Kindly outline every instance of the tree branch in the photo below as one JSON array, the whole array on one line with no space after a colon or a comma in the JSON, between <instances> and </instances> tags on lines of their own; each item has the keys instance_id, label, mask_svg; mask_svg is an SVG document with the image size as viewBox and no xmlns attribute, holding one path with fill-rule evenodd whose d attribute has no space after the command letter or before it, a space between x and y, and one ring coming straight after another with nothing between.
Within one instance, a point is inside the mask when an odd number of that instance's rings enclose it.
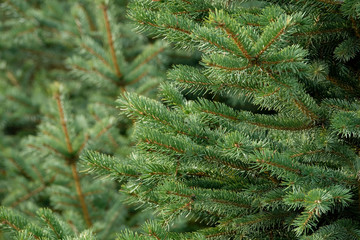
<instances>
[{"instance_id":1,"label":"tree branch","mask_svg":"<svg viewBox=\"0 0 360 240\"><path fill-rule=\"evenodd\" d=\"M103 4L102 3L101 8L102 8L105 22L105 25L107 33L108 43L110 48L110 52L112 57L112 59L115 69L117 77L120 78L122 77L122 73L120 71L119 66L117 60L116 54L112 37L111 29L109 19L108 17L107 6Z\"/></svg>"},{"instance_id":2,"label":"tree branch","mask_svg":"<svg viewBox=\"0 0 360 240\"><path fill-rule=\"evenodd\" d=\"M79 198L80 203L84 217L86 223L88 227L90 227L92 226L92 222L90 217L83 193L81 187L80 180L77 169L76 164L76 162L72 162L70 166L71 166L73 177L75 181L76 190Z\"/></svg>"}]
</instances>

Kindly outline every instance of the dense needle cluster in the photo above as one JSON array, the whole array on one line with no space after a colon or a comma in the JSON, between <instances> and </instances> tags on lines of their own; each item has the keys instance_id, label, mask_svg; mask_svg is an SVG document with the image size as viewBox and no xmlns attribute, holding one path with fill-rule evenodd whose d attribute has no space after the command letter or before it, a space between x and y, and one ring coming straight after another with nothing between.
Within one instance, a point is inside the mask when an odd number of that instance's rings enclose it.
<instances>
[{"instance_id":1,"label":"dense needle cluster","mask_svg":"<svg viewBox=\"0 0 360 240\"><path fill-rule=\"evenodd\" d=\"M161 102L128 92L118 100L120 107L131 117L137 120L135 133L138 143L130 161L125 163L95 152L88 152L83 158L88 164L99 163L105 168L110 161L115 167L107 173L128 178L127 190L134 200L146 203L158 213L162 220L145 226L143 235L124 233L123 239L142 239L146 237L150 239L242 239L356 239L360 238L359 213L360 206L359 185L360 82L359 61L359 4L355 1L285 1L251 1L247 3L236 1L143 1L132 2L130 16L138 23L140 28L158 36L162 36L181 47L200 50L202 54L201 67L178 65L168 72L169 82L161 86ZM181 215L206 225L191 233L177 235L166 230Z\"/></svg>"}]
</instances>

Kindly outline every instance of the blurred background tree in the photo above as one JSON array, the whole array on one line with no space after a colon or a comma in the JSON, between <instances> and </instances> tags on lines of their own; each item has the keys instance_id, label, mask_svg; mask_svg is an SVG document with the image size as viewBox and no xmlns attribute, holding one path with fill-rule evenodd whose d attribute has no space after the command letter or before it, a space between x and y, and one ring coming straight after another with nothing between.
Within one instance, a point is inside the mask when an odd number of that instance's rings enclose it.
<instances>
[{"instance_id":1,"label":"blurred background tree","mask_svg":"<svg viewBox=\"0 0 360 240\"><path fill-rule=\"evenodd\" d=\"M134 32L134 26L125 18L127 1L92 1L88 0L70 1L7 0L0 3L0 139L0 202L3 207L0 211L0 222L2 227L12 231L0 231L0 239L9 239L11 235L16 238L25 239L78 237L88 240L91 234L86 228L95 233L98 239L113 239L116 232L126 227L135 229L146 219L152 218L152 212L142 210L138 205L124 205L124 195L119 193L122 183L111 178L105 179L96 179L79 165L79 155L88 148L126 160L134 143L130 137L133 122L124 116L117 117L118 113L115 102L117 96L127 91L154 97L159 83L163 81L165 70L175 62L190 63L195 61L190 53L170 50L164 41L155 40ZM45 207L52 210L38 210Z\"/></svg>"}]
</instances>

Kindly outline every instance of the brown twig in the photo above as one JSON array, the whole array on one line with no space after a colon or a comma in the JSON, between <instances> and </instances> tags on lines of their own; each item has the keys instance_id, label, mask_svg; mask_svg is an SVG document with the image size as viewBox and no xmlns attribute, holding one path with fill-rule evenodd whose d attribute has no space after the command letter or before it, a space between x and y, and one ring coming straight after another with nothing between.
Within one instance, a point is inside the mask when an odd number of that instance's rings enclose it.
<instances>
[{"instance_id":1,"label":"brown twig","mask_svg":"<svg viewBox=\"0 0 360 240\"><path fill-rule=\"evenodd\" d=\"M82 191L79 177L76 165L76 161L70 161L70 166L72 170L72 174L75 182L76 190L78 195L84 218L88 227L92 227L92 224L88 210L88 209L85 202L85 198ZM61 125L65 136L65 139L68 151L69 154L73 154L73 150L70 139L67 126L66 123L64 111L62 106L59 92L57 92L54 97L57 103L58 108L59 112Z\"/></svg>"},{"instance_id":2,"label":"brown twig","mask_svg":"<svg viewBox=\"0 0 360 240\"><path fill-rule=\"evenodd\" d=\"M101 7L102 8L104 17L106 30L107 32L108 43L110 48L110 52L112 57L112 59L115 69L117 77L120 78L122 77L122 73L120 71L119 66L117 60L116 54L112 37L111 29L106 5L102 4Z\"/></svg>"},{"instance_id":3,"label":"brown twig","mask_svg":"<svg viewBox=\"0 0 360 240\"><path fill-rule=\"evenodd\" d=\"M71 166L73 177L75 181L76 189L77 193L79 197L80 204L84 215L84 218L88 227L90 227L92 226L92 222L86 205L85 198L82 191L81 187L80 180L75 162L72 162L70 166Z\"/></svg>"},{"instance_id":4,"label":"brown twig","mask_svg":"<svg viewBox=\"0 0 360 240\"><path fill-rule=\"evenodd\" d=\"M60 117L60 121L65 137L65 139L68 151L70 154L73 153L73 149L71 143L68 131L66 123L65 116L63 108L60 97L60 94L57 92L54 96L55 99L58 107Z\"/></svg>"},{"instance_id":5,"label":"brown twig","mask_svg":"<svg viewBox=\"0 0 360 240\"><path fill-rule=\"evenodd\" d=\"M43 185L39 187L30 192L21 198L19 199L11 205L11 207L15 207L22 202L43 191L46 187L47 186Z\"/></svg>"}]
</instances>

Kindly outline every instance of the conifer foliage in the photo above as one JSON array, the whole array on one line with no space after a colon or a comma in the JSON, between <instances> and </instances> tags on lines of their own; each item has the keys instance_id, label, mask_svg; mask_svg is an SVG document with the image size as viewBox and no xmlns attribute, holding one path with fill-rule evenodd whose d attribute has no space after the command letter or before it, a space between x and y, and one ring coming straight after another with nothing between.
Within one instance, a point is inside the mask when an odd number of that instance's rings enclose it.
<instances>
[{"instance_id":1,"label":"conifer foliage","mask_svg":"<svg viewBox=\"0 0 360 240\"><path fill-rule=\"evenodd\" d=\"M152 217L148 212L139 213L134 208L123 204L123 195L118 193L119 183L111 180L98 179L83 172L83 168L79 163L79 158L84 150L89 149L123 158L129 154L132 142L129 136L132 124L127 117L116 118L117 112L115 102L118 95L125 91L129 91L154 96L155 88L163 78L162 71L165 67L167 46L163 41L151 41L147 38L132 31L133 27L125 17L127 1L35 1L10 0L0 3L1 27L0 46L1 55L0 66L0 100L2 104L0 110L0 165L1 169L0 182L0 239L93 239L105 239L115 239L115 232L127 227L139 226L145 217Z\"/></svg>"},{"instance_id":2,"label":"conifer foliage","mask_svg":"<svg viewBox=\"0 0 360 240\"><path fill-rule=\"evenodd\" d=\"M346 239L360 239L359 155L360 139L360 91L359 72L360 14L358 1L313 0L309 1L230 1L182 0L160 1L138 0L131 3L130 15L139 25L141 29L165 38L183 48L196 49L202 52L201 67L177 66L167 73L171 82L161 85L161 102L127 92L118 99L119 106L132 118L136 120L135 136L138 142L132 157L126 162L90 150L82 157L87 165L101 174L127 179L125 190L134 201L143 203L156 210L162 221L146 224L142 233L124 232L118 239ZM190 233L173 233L166 230L181 215L207 225Z\"/></svg>"}]
</instances>

